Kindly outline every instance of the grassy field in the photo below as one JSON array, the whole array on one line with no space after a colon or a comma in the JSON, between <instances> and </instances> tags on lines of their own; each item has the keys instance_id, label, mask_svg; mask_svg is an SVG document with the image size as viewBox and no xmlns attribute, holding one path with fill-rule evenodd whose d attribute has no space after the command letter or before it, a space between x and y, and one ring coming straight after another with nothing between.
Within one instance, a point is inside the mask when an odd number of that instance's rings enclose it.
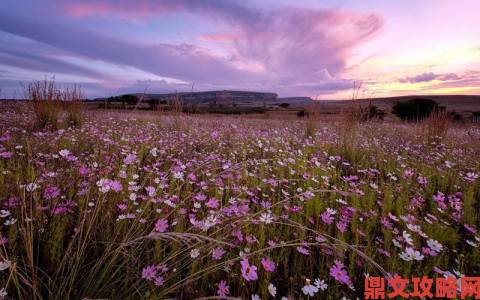
<instances>
[{"instance_id":1,"label":"grassy field","mask_svg":"<svg viewBox=\"0 0 480 300\"><path fill-rule=\"evenodd\" d=\"M0 199L1 203L0 260L0 289L12 299L145 299L206 297L256 299L282 298L295 299L354 299L363 295L365 275L416 277L472 276L480 274L480 216L480 127L451 125L440 130L435 123L360 122L339 118L334 122L293 119L286 121L262 118L170 115L152 112L86 111L76 126L59 125L56 130L34 129L34 112L24 104L9 103L0 105Z\"/></svg>"}]
</instances>

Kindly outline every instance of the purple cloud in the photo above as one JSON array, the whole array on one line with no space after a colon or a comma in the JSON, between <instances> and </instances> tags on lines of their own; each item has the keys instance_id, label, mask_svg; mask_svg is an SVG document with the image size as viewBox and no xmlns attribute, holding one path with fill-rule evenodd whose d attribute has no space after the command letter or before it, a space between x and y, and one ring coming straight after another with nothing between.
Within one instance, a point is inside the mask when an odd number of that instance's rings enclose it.
<instances>
[{"instance_id":1,"label":"purple cloud","mask_svg":"<svg viewBox=\"0 0 480 300\"><path fill-rule=\"evenodd\" d=\"M434 80L447 81L455 80L459 80L460 78L459 76L454 73L440 74L436 74L432 72L426 72L428 73L424 73L411 77L407 77L401 78L397 81L404 83L415 83L426 82Z\"/></svg>"},{"instance_id":2,"label":"purple cloud","mask_svg":"<svg viewBox=\"0 0 480 300\"><path fill-rule=\"evenodd\" d=\"M73 57L94 62L99 61L122 67L132 67L157 76L172 78L187 82L194 82L199 89L216 88L235 88L280 91L286 94L302 94L326 91L331 92L336 88L342 90L347 84L351 87L350 81L342 78L342 72L346 69L347 61L353 49L377 34L383 26L383 19L373 14L356 13L331 9L314 9L283 7L267 10L237 1L219 0L186 0L100 1L66 1L58 7L68 14L57 20L53 18L29 19L0 11L0 30L15 36L28 39L42 45L47 45ZM192 41L183 44L134 42L127 37L111 35L68 24L68 18L85 18L117 15L123 18L153 17L177 12L185 12L203 17L208 22L214 21L219 31L211 33L230 37L225 47L226 57L215 54L205 46L195 45ZM116 79L102 78L102 72L73 64L48 54L32 53L19 50L0 49L0 64L31 70L72 74L99 80L105 84ZM132 78L132 87L137 82Z\"/></svg>"}]
</instances>

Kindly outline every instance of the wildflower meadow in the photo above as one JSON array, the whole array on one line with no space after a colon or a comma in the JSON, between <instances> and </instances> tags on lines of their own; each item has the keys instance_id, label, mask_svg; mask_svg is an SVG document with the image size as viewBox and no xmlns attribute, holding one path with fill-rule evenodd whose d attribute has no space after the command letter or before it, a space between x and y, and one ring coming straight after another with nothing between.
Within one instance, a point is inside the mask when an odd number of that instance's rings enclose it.
<instances>
[{"instance_id":1,"label":"wildflower meadow","mask_svg":"<svg viewBox=\"0 0 480 300\"><path fill-rule=\"evenodd\" d=\"M156 112L84 110L81 122L61 122L63 111L58 112L60 120L55 128L34 127L35 113L26 103L3 103L0 107L0 296L9 299L316 299L363 299L365 277L459 277L480 275L480 127L467 124L452 125L441 133L432 134L429 125L405 122L280 120L208 115L161 114Z\"/></svg>"}]
</instances>

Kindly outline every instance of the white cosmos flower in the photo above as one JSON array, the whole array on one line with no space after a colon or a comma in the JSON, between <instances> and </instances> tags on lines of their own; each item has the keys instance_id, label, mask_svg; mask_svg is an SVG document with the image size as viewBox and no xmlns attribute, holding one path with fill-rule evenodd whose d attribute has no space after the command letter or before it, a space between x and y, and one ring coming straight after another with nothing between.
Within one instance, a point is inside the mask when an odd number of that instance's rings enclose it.
<instances>
[{"instance_id":1,"label":"white cosmos flower","mask_svg":"<svg viewBox=\"0 0 480 300\"><path fill-rule=\"evenodd\" d=\"M406 243L410 245L411 246L413 246L413 239L412 239L410 234L407 232L405 231L404 230L402 235Z\"/></svg>"},{"instance_id":2,"label":"white cosmos flower","mask_svg":"<svg viewBox=\"0 0 480 300\"><path fill-rule=\"evenodd\" d=\"M3 271L11 267L11 262L9 260L5 260L5 261L0 262L0 271Z\"/></svg>"},{"instance_id":3,"label":"white cosmos flower","mask_svg":"<svg viewBox=\"0 0 480 300\"><path fill-rule=\"evenodd\" d=\"M433 239L429 239L427 242L428 247L432 250L438 253L439 253L443 250L443 246L438 241Z\"/></svg>"},{"instance_id":4,"label":"white cosmos flower","mask_svg":"<svg viewBox=\"0 0 480 300\"><path fill-rule=\"evenodd\" d=\"M8 217L11 213L7 210L0 210L0 217L3 218Z\"/></svg>"},{"instance_id":5,"label":"white cosmos flower","mask_svg":"<svg viewBox=\"0 0 480 300\"><path fill-rule=\"evenodd\" d=\"M302 289L302 293L303 291L304 295L308 295L308 296L312 297L318 292L319 288L314 285L309 284L305 285Z\"/></svg>"},{"instance_id":6,"label":"white cosmos flower","mask_svg":"<svg viewBox=\"0 0 480 300\"><path fill-rule=\"evenodd\" d=\"M265 212L267 213L262 213L260 217L260 221L266 224L268 224L272 223L273 219L273 218L270 212Z\"/></svg>"},{"instance_id":7,"label":"white cosmos flower","mask_svg":"<svg viewBox=\"0 0 480 300\"><path fill-rule=\"evenodd\" d=\"M62 149L64 150L59 151L60 156L65 158L66 157L70 155L70 151L66 149Z\"/></svg>"},{"instance_id":8,"label":"white cosmos flower","mask_svg":"<svg viewBox=\"0 0 480 300\"><path fill-rule=\"evenodd\" d=\"M195 248L196 249L192 249L190 252L190 254L191 258L196 258L200 255L200 251L199 250Z\"/></svg>"},{"instance_id":9,"label":"white cosmos flower","mask_svg":"<svg viewBox=\"0 0 480 300\"><path fill-rule=\"evenodd\" d=\"M150 154L154 157L157 157L158 153L158 149L155 147L150 150Z\"/></svg>"},{"instance_id":10,"label":"white cosmos flower","mask_svg":"<svg viewBox=\"0 0 480 300\"><path fill-rule=\"evenodd\" d=\"M16 220L18 219L13 218L9 219L6 221L4 223L5 226L9 226L14 224L18 221Z\"/></svg>"},{"instance_id":11,"label":"white cosmos flower","mask_svg":"<svg viewBox=\"0 0 480 300\"><path fill-rule=\"evenodd\" d=\"M271 297L275 297L277 293L277 288L276 290L275 284L274 286L271 282L268 286L268 289L269 293L273 296Z\"/></svg>"},{"instance_id":12,"label":"white cosmos flower","mask_svg":"<svg viewBox=\"0 0 480 300\"><path fill-rule=\"evenodd\" d=\"M478 243L477 245L474 241L468 240L466 240L466 243L473 247L478 247Z\"/></svg>"},{"instance_id":13,"label":"white cosmos flower","mask_svg":"<svg viewBox=\"0 0 480 300\"><path fill-rule=\"evenodd\" d=\"M399 254L399 255L402 260L409 261L415 260L420 261L424 259L424 256L418 251L410 247L407 247L405 251Z\"/></svg>"},{"instance_id":14,"label":"white cosmos flower","mask_svg":"<svg viewBox=\"0 0 480 300\"><path fill-rule=\"evenodd\" d=\"M318 278L314 281L314 285L321 290L324 291L328 288L328 285L324 282L325 281Z\"/></svg>"},{"instance_id":15,"label":"white cosmos flower","mask_svg":"<svg viewBox=\"0 0 480 300\"><path fill-rule=\"evenodd\" d=\"M173 172L173 177L176 179L183 180L184 174L181 172Z\"/></svg>"},{"instance_id":16,"label":"white cosmos flower","mask_svg":"<svg viewBox=\"0 0 480 300\"><path fill-rule=\"evenodd\" d=\"M38 187L38 185L34 183L30 183L26 185L26 190L27 192L31 192L37 189Z\"/></svg>"}]
</instances>

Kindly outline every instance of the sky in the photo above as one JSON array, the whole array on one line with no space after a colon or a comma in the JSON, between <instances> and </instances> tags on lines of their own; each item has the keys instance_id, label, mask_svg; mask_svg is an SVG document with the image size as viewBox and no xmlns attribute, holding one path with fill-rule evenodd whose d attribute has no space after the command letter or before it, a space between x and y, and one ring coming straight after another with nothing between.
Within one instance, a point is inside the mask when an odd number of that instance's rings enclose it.
<instances>
[{"instance_id":1,"label":"sky","mask_svg":"<svg viewBox=\"0 0 480 300\"><path fill-rule=\"evenodd\" d=\"M137 92L151 93L231 89L275 92L282 96L307 96L317 99L331 100L352 98L354 87L360 87L359 97L367 98L419 94L480 94L480 0L404 0L400 1L346 0L255 0L63 0L1 0L0 8L0 98L21 97L23 83L54 77L59 85L80 85L85 95L90 98Z\"/></svg>"}]
</instances>

